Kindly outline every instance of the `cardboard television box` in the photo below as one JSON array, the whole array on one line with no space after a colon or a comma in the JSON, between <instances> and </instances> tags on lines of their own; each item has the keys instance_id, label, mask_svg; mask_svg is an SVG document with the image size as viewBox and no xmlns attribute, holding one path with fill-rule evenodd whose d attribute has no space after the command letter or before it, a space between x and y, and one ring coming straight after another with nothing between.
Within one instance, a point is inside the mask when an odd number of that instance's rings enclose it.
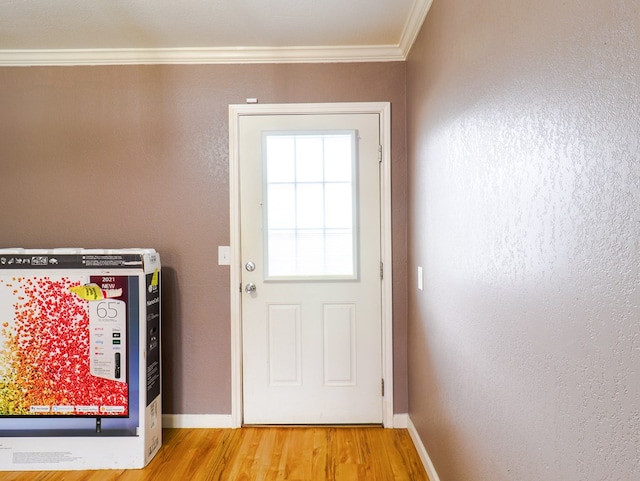
<instances>
[{"instance_id":1,"label":"cardboard television box","mask_svg":"<svg viewBox=\"0 0 640 481\"><path fill-rule=\"evenodd\" d=\"M154 249L125 249L109 250L87 249L0 249L0 471L44 470L134 469L146 466L159 450L162 443L161 413L160 316L161 267L159 254Z\"/></svg>"}]
</instances>

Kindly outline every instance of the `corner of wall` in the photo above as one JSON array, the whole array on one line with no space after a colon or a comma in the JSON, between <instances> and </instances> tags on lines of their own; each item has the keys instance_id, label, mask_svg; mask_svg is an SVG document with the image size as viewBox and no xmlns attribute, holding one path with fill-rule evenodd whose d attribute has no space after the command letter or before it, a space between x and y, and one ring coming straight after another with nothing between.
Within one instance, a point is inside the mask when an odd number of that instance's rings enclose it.
<instances>
[{"instance_id":1,"label":"corner of wall","mask_svg":"<svg viewBox=\"0 0 640 481\"><path fill-rule=\"evenodd\" d=\"M406 415L407 428L416 449L426 471L430 481L440 481L440 479L431 460L421 439L409 415Z\"/></svg>"}]
</instances>

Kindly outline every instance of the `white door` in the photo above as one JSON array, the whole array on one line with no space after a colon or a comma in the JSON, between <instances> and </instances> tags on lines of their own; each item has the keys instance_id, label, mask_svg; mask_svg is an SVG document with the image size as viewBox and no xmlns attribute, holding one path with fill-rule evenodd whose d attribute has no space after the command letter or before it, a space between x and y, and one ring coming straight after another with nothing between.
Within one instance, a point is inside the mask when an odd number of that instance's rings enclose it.
<instances>
[{"instance_id":1,"label":"white door","mask_svg":"<svg viewBox=\"0 0 640 481\"><path fill-rule=\"evenodd\" d=\"M244 423L252 424L382 423L382 416L380 186L380 119L377 113L359 114L287 115L242 116L239 120L240 241L241 278L243 406Z\"/></svg>"}]
</instances>

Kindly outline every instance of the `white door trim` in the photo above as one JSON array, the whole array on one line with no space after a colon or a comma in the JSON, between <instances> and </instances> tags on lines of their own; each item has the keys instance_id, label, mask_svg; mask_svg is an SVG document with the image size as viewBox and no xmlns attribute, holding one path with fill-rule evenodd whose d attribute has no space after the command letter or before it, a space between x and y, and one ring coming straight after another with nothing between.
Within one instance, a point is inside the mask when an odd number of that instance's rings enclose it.
<instances>
[{"instance_id":1,"label":"white door trim","mask_svg":"<svg viewBox=\"0 0 640 481\"><path fill-rule=\"evenodd\" d=\"M381 253L383 265L382 298L382 371L384 380L383 413L383 425L388 428L393 428L393 332L392 299L392 264L391 187L391 107L389 102L374 102L368 103L271 104L245 104L229 106L229 182L230 204L230 245L231 359L232 424L235 428L242 426L242 358L241 303L240 220L239 157L239 117L250 115L303 114L355 114L374 113L380 116L381 161L382 165L380 174L381 236Z\"/></svg>"}]
</instances>

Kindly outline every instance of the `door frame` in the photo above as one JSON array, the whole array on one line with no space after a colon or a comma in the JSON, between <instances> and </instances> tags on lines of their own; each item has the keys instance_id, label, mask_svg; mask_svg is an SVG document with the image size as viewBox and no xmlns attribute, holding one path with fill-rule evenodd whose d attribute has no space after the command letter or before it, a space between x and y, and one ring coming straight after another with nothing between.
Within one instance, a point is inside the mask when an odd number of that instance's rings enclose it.
<instances>
[{"instance_id":1,"label":"door frame","mask_svg":"<svg viewBox=\"0 0 640 481\"><path fill-rule=\"evenodd\" d=\"M381 290L381 335L382 371L384 386L384 395L382 399L382 416L384 428L393 428L393 320L392 297L392 236L391 213L391 107L389 102L353 102L348 103L260 104L229 104L229 173L230 217L230 259L231 375L232 427L241 427L243 422L242 369L242 335L241 284L242 268L240 254L240 225L239 120L243 116L290 114L378 114L380 119L381 166L380 177L381 258L383 265L383 276Z\"/></svg>"}]
</instances>

